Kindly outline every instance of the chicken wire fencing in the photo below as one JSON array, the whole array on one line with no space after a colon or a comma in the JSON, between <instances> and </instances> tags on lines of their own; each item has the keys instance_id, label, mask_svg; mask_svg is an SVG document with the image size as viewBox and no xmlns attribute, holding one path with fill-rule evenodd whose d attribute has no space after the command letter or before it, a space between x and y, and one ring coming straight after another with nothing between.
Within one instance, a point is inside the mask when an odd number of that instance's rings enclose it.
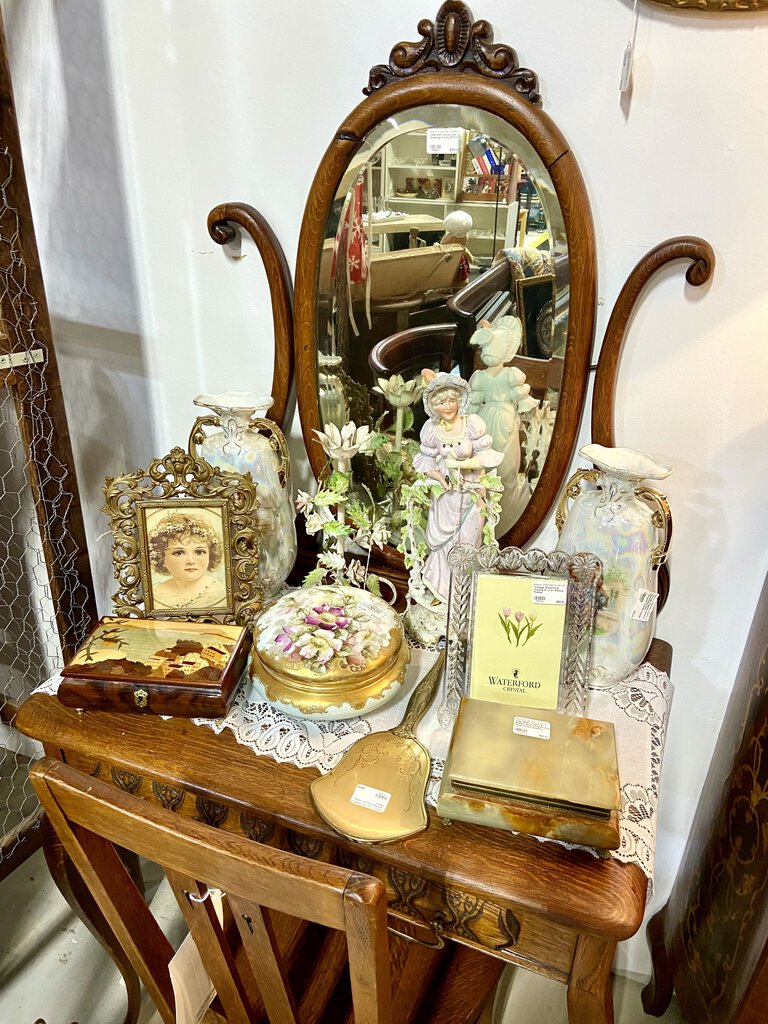
<instances>
[{"instance_id":1,"label":"chicken wire fencing","mask_svg":"<svg viewBox=\"0 0 768 1024\"><path fill-rule=\"evenodd\" d=\"M29 765L42 751L13 727L17 709L35 687L62 665L62 649L78 647L88 628L89 590L79 577L77 560L81 547L72 531L72 516L80 513L77 499L71 492L71 474L62 457L55 422L62 422L57 373L49 361L47 310L34 294L43 295L29 272L19 216L13 205L13 158L7 147L0 147L0 442L0 873L42 818L28 775Z\"/></svg>"}]
</instances>

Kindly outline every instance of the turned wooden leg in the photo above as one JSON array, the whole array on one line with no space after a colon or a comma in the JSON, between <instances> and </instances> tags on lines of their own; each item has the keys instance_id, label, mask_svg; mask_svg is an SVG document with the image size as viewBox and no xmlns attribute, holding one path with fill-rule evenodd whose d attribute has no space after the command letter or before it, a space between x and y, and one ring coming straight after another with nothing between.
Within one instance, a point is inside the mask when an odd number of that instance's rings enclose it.
<instances>
[{"instance_id":1,"label":"turned wooden leg","mask_svg":"<svg viewBox=\"0 0 768 1024\"><path fill-rule=\"evenodd\" d=\"M124 979L128 1001L124 1024L136 1024L141 1002L141 985L138 977L95 901L65 852L54 830L45 817L43 824L43 849L47 865L55 884L69 905L108 953Z\"/></svg>"},{"instance_id":2,"label":"turned wooden leg","mask_svg":"<svg viewBox=\"0 0 768 1024\"><path fill-rule=\"evenodd\" d=\"M616 947L615 941L582 935L578 939L567 989L568 1024L614 1024L611 969Z\"/></svg>"},{"instance_id":3,"label":"turned wooden leg","mask_svg":"<svg viewBox=\"0 0 768 1024\"><path fill-rule=\"evenodd\" d=\"M653 971L651 979L641 994L642 1004L646 1015L662 1016L670 1004L673 992L673 978L664 940L664 918L665 906L652 917L647 926L646 935L651 955Z\"/></svg>"}]
</instances>

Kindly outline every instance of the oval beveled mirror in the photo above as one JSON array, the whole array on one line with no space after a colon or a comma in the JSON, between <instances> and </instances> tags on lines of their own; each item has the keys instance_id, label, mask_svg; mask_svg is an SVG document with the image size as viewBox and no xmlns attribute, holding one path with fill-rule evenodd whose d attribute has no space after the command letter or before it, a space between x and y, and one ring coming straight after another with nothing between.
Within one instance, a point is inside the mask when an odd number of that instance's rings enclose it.
<instances>
[{"instance_id":1,"label":"oval beveled mirror","mask_svg":"<svg viewBox=\"0 0 768 1024\"><path fill-rule=\"evenodd\" d=\"M554 503L569 464L583 407L595 317L595 249L591 217L582 178L567 143L553 122L540 110L535 73L518 67L515 52L494 42L487 22L475 22L464 3L451 0L440 8L435 23L420 22L421 42L397 44L387 64L372 69L367 98L352 111L335 135L315 176L302 223L296 279L296 360L299 409L309 460L317 476L325 460L312 432L330 423L375 423L389 408L373 389L379 377L415 377L422 368L458 372L473 383L473 399L492 430L519 431L520 453L505 480L505 499L497 533L503 544L522 545L537 532ZM520 336L514 352L480 351L468 342L481 320L494 324L509 314L520 318ZM376 498L385 496L389 481L374 473L365 481ZM514 406L509 385L525 383L529 399ZM410 434L418 437L419 406ZM520 407L529 415L515 420Z\"/></svg>"}]
</instances>

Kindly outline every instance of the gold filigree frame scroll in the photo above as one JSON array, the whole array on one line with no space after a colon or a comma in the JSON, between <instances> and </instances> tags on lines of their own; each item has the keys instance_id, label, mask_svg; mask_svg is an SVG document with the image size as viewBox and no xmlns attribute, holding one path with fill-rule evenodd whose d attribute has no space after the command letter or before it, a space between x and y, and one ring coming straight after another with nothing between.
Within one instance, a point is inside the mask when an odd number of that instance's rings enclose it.
<instances>
[{"instance_id":1,"label":"gold filigree frame scroll","mask_svg":"<svg viewBox=\"0 0 768 1024\"><path fill-rule=\"evenodd\" d=\"M116 615L127 616L212 621L250 626L261 609L262 598L258 573L259 566L257 512L259 506L256 485L250 477L221 470L175 446L167 455L153 461L147 469L108 478L103 489L106 499L103 510L109 518L113 539L112 554L118 590L113 596ZM186 602L163 607L153 594L152 567L147 526L148 516L165 506L172 513L188 513L220 522L224 592L213 605L204 597L190 605Z\"/></svg>"}]
</instances>

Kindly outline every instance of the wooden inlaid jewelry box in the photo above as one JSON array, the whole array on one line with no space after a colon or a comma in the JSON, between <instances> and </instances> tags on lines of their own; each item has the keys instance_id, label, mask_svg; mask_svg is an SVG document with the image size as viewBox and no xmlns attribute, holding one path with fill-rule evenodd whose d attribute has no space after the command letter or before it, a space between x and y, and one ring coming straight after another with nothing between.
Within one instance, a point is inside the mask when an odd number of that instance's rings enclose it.
<instances>
[{"instance_id":1,"label":"wooden inlaid jewelry box","mask_svg":"<svg viewBox=\"0 0 768 1024\"><path fill-rule=\"evenodd\" d=\"M142 712L169 716L218 718L227 714L246 664L252 640L250 631L240 626L195 622L107 617L103 618L62 673L64 678L58 692L58 699L67 706L85 710L111 710L123 712Z\"/></svg>"}]
</instances>

